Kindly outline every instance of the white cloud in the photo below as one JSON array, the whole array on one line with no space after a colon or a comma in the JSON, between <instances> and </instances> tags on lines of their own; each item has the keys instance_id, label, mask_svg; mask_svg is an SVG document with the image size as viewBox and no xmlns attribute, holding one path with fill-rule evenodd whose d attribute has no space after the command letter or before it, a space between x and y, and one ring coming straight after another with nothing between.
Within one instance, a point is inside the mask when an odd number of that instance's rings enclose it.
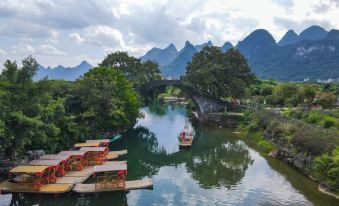
<instances>
[{"instance_id":1,"label":"white cloud","mask_svg":"<svg viewBox=\"0 0 339 206\"><path fill-rule=\"evenodd\" d=\"M43 55L47 56L51 55L56 56L63 55L67 54L64 52L59 50L52 45L48 44L45 44L39 45L35 47L29 44L23 43L19 43L19 44L11 46L11 53L19 55L21 57L29 55L39 55L43 56Z\"/></svg>"},{"instance_id":2,"label":"white cloud","mask_svg":"<svg viewBox=\"0 0 339 206\"><path fill-rule=\"evenodd\" d=\"M65 1L61 0L33 0L29 1L13 0L1 0L0 5L0 42L8 42L1 48L7 51L15 50L13 56L20 59L20 54L31 52L48 57L54 55L59 56L60 61L66 59L60 57L65 51L73 55L67 55L69 59L67 62L75 61L73 56L92 56L96 59L103 58L107 51L117 50L125 50L136 56L140 56L152 47L164 47L173 42L179 49L187 39L196 45L210 40L218 46L230 40L234 45L255 29L262 28L267 29L278 41L289 28L299 32L313 24L317 24L328 29L339 28L338 14L339 10L338 0L262 0L258 1L238 0L189 0L181 1L159 0L142 0L138 1L132 0L84 0L80 2L76 0ZM18 42L23 42L20 48L13 49ZM55 47L46 47L41 48L41 45L49 45ZM30 42L25 42L24 39L30 39ZM62 62L55 62L55 64L62 64Z\"/></svg>"},{"instance_id":3,"label":"white cloud","mask_svg":"<svg viewBox=\"0 0 339 206\"><path fill-rule=\"evenodd\" d=\"M124 42L122 33L118 30L112 27L104 26L98 25L100 26L89 27L91 28L86 29L86 33L84 37L85 41L91 44L102 46L106 45L115 48L122 48L125 44Z\"/></svg>"},{"instance_id":4,"label":"white cloud","mask_svg":"<svg viewBox=\"0 0 339 206\"><path fill-rule=\"evenodd\" d=\"M40 55L65 55L66 53L62 51L59 50L52 45L48 44L42 44L44 45L39 45L35 53L36 53Z\"/></svg>"},{"instance_id":5,"label":"white cloud","mask_svg":"<svg viewBox=\"0 0 339 206\"><path fill-rule=\"evenodd\" d=\"M0 55L5 55L6 53L4 50L0 49Z\"/></svg>"},{"instance_id":6,"label":"white cloud","mask_svg":"<svg viewBox=\"0 0 339 206\"><path fill-rule=\"evenodd\" d=\"M69 34L70 39L75 42L77 43L81 43L85 41L84 40L80 35L79 33L73 33Z\"/></svg>"}]
</instances>

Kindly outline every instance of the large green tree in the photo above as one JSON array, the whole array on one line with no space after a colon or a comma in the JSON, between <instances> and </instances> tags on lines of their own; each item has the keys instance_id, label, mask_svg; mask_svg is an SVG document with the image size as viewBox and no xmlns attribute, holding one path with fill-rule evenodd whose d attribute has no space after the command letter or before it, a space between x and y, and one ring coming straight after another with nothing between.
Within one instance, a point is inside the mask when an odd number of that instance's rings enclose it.
<instances>
[{"instance_id":1,"label":"large green tree","mask_svg":"<svg viewBox=\"0 0 339 206\"><path fill-rule=\"evenodd\" d=\"M141 63L140 59L130 56L125 52L115 52L107 55L104 59L98 66L109 68L114 68L122 72L126 77L132 84L135 89L141 89L144 85L150 81L161 78L161 74L159 68L159 66L156 62L148 61Z\"/></svg>"},{"instance_id":2,"label":"large green tree","mask_svg":"<svg viewBox=\"0 0 339 206\"><path fill-rule=\"evenodd\" d=\"M97 67L92 69L81 78L76 81L75 92L78 98L77 102L81 108L80 113L81 118L91 127L101 134L108 132L109 133L122 128L128 128L134 125L139 113L139 101L137 93L132 88L131 84L122 73L122 72L115 68Z\"/></svg>"},{"instance_id":3,"label":"large green tree","mask_svg":"<svg viewBox=\"0 0 339 206\"><path fill-rule=\"evenodd\" d=\"M224 54L219 47L212 47L206 47L194 55L191 63L188 64L186 74L185 80L190 84L201 91L209 94L218 98L227 97L234 97L238 98L243 96L246 90L255 78L251 72L246 60L237 49L230 49Z\"/></svg>"},{"instance_id":4,"label":"large green tree","mask_svg":"<svg viewBox=\"0 0 339 206\"><path fill-rule=\"evenodd\" d=\"M47 107L50 101L48 94L48 84L45 80L35 83L31 80L37 70L38 65L35 59L30 56L22 61L22 67L18 68L17 62L6 61L3 71L0 78L0 103L1 107L0 120L0 147L9 156L13 158L15 157L17 153L26 149L33 149L45 144L49 141L53 141L57 139L60 131L52 122L44 121L45 112L44 108Z\"/></svg>"}]
</instances>

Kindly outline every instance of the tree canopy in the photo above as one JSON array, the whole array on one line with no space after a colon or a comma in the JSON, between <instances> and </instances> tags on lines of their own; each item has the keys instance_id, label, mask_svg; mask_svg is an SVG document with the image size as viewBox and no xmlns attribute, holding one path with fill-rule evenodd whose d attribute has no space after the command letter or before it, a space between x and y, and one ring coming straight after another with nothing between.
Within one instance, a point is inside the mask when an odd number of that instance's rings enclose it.
<instances>
[{"instance_id":1,"label":"tree canopy","mask_svg":"<svg viewBox=\"0 0 339 206\"><path fill-rule=\"evenodd\" d=\"M94 118L95 127L93 128L103 132L113 131L120 128L127 128L134 124L139 114L139 106L140 106L137 95L132 88L129 82L120 71L114 68L97 67L92 69L83 77L76 81L76 86L75 93L79 98L80 106L82 110L80 115Z\"/></svg>"},{"instance_id":2,"label":"tree canopy","mask_svg":"<svg viewBox=\"0 0 339 206\"><path fill-rule=\"evenodd\" d=\"M134 88L139 90L147 83L152 80L161 79L161 73L159 69L159 65L155 62L151 61L148 61L141 63L140 59L130 56L125 52L119 52L119 51L107 55L104 59L98 66L109 68L114 68L122 72L131 83Z\"/></svg>"},{"instance_id":3,"label":"tree canopy","mask_svg":"<svg viewBox=\"0 0 339 206\"><path fill-rule=\"evenodd\" d=\"M255 77L251 72L246 60L237 49L231 49L224 53L222 52L220 48L212 46L213 47L206 47L194 55L191 63L188 63L185 80L193 86L203 92L219 98L226 97L235 97L237 98L242 97L245 93L247 88L254 81Z\"/></svg>"},{"instance_id":4,"label":"tree canopy","mask_svg":"<svg viewBox=\"0 0 339 206\"><path fill-rule=\"evenodd\" d=\"M6 156L13 158L18 154L30 149L43 149L49 152L54 152L61 149L69 148L76 142L95 137L100 137L121 130L128 128L134 125L139 114L139 107L140 105L138 96L127 79L119 69L99 67L94 68L87 73L75 82L69 82L61 80L49 80L45 79L34 82L32 79L38 68L38 65L35 59L30 56L22 61L22 67L19 67L15 61L6 61L2 72L0 75L0 152L4 152Z\"/></svg>"}]
</instances>

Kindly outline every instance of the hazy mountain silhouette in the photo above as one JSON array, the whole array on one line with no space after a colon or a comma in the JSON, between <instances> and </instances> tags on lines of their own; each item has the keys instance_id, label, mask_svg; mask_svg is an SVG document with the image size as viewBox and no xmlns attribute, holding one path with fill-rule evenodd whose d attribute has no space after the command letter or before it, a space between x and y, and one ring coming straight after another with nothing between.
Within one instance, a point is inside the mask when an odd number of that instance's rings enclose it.
<instances>
[{"instance_id":1,"label":"hazy mountain silhouette","mask_svg":"<svg viewBox=\"0 0 339 206\"><path fill-rule=\"evenodd\" d=\"M58 66L53 68L49 67L46 68L40 65L39 64L39 69L34 77L34 80L40 80L46 77L49 79L61 79L69 81L73 81L80 77L82 75L89 71L94 66L90 65L87 61L82 61L78 66L74 67L67 67L67 68L61 65Z\"/></svg>"},{"instance_id":2,"label":"hazy mountain silhouette","mask_svg":"<svg viewBox=\"0 0 339 206\"><path fill-rule=\"evenodd\" d=\"M300 39L298 35L292 30L287 31L286 33L278 43L279 46L283 46L296 43L300 41Z\"/></svg>"}]
</instances>

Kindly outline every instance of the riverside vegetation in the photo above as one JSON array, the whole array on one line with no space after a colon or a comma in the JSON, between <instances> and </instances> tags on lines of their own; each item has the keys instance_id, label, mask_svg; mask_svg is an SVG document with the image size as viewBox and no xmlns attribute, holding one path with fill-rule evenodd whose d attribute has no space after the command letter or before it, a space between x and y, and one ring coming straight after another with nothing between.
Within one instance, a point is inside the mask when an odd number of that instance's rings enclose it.
<instances>
[{"instance_id":1,"label":"riverside vegetation","mask_svg":"<svg viewBox=\"0 0 339 206\"><path fill-rule=\"evenodd\" d=\"M124 52L117 52L108 55L99 66L92 69L74 82L44 79L36 82L32 79L38 68L38 64L35 59L30 56L23 60L21 69L15 61L6 61L0 76L0 151L6 158L15 159L24 154L25 150L43 149L48 152L55 152L62 149L68 148L76 142L80 142L91 137L109 136L116 132L125 130L133 126L140 115L139 109L142 104L138 92L142 85L153 79L160 78L160 73L157 64L149 61L142 63L137 59L129 56Z\"/></svg>"},{"instance_id":2,"label":"riverside vegetation","mask_svg":"<svg viewBox=\"0 0 339 206\"><path fill-rule=\"evenodd\" d=\"M258 143L259 148L266 152L274 151L273 155L288 162L306 174L319 181L326 188L338 194L339 190L339 118L339 111L335 106L339 92L339 85L335 83L322 84L316 83L282 83L271 80L267 81L259 81L252 85L249 91L249 97L256 109L250 109L245 113L245 117L243 122L238 129L253 133L250 137Z\"/></svg>"}]
</instances>

